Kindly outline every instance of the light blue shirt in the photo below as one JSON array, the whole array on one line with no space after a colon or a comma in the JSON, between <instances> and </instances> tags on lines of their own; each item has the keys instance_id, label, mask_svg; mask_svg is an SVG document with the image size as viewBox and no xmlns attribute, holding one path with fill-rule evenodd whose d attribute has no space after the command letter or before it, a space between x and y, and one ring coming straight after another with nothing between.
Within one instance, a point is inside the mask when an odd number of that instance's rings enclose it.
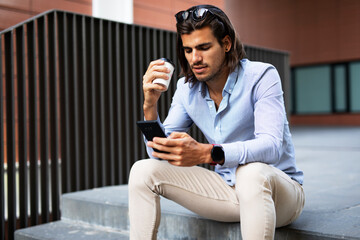
<instances>
[{"instance_id":1,"label":"light blue shirt","mask_svg":"<svg viewBox=\"0 0 360 240\"><path fill-rule=\"evenodd\" d=\"M295 154L284 106L283 95L280 78L277 71L272 65L243 59L235 70L229 75L222 93L223 98L217 111L214 102L210 97L206 84L201 82L193 84L183 82L185 78L179 79L168 115L162 126L168 136L172 131L181 132L186 132L194 123L202 132L210 144L222 144L225 154L225 161L223 165L215 165L215 171L232 187L235 183L235 172L238 166L252 162L262 162L273 166L283 171L293 179L302 184L303 180L303 172L296 167ZM152 149L148 148L148 153L151 157Z\"/></svg>"}]
</instances>

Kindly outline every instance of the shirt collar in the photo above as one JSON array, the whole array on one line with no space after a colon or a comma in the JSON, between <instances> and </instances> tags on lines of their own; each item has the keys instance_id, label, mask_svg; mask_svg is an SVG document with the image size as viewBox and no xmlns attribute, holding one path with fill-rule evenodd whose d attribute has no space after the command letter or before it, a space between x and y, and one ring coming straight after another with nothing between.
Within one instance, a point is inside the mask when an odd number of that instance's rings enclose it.
<instances>
[{"instance_id":1,"label":"shirt collar","mask_svg":"<svg viewBox=\"0 0 360 240\"><path fill-rule=\"evenodd\" d=\"M240 68L240 64L238 64L234 71L229 75L226 83L223 90L223 95L224 97L224 92L226 92L230 94L232 93L235 85L238 79L238 76Z\"/></svg>"}]
</instances>

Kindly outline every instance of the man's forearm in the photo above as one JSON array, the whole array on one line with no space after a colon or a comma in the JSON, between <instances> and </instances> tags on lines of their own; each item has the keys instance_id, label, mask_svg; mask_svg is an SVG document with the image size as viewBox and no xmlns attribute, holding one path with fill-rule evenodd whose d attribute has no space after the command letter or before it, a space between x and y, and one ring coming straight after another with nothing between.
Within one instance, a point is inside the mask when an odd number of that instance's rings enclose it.
<instances>
[{"instance_id":1,"label":"man's forearm","mask_svg":"<svg viewBox=\"0 0 360 240\"><path fill-rule=\"evenodd\" d=\"M158 115L157 109L157 105L151 107L147 106L144 104L143 106L144 116L146 120L156 120Z\"/></svg>"}]
</instances>

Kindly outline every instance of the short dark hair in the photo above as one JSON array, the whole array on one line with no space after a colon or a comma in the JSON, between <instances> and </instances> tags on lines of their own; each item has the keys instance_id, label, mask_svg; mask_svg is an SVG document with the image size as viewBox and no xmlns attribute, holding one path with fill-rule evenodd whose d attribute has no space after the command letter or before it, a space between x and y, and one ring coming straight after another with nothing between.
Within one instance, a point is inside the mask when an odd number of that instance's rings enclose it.
<instances>
[{"instance_id":1,"label":"short dark hair","mask_svg":"<svg viewBox=\"0 0 360 240\"><path fill-rule=\"evenodd\" d=\"M190 16L183 21L177 22L176 26L177 30L177 52L179 61L182 69L182 73L185 77L185 82L194 83L198 81L194 75L185 56L182 42L181 35L185 34L189 34L196 30L209 26L221 46L223 45L222 41L225 36L229 35L232 43L231 48L226 54L225 61L230 70L230 72L234 71L240 60L246 57L246 54L243 45L238 37L234 28L226 14L220 9L212 5L198 5L190 8L186 11L192 12L198 8L204 8L208 9L212 13L205 15L204 19L197 21Z\"/></svg>"}]
</instances>

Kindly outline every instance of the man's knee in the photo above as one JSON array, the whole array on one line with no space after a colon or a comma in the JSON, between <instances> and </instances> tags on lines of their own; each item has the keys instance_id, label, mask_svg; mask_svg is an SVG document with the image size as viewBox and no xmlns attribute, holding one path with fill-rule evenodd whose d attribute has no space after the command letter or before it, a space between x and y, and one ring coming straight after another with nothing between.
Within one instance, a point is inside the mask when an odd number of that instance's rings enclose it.
<instances>
[{"instance_id":1,"label":"man's knee","mask_svg":"<svg viewBox=\"0 0 360 240\"><path fill-rule=\"evenodd\" d=\"M256 195L260 194L265 190L271 190L271 184L273 172L270 166L263 163L258 162L254 163L251 163L241 166L237 169L236 176L236 189L240 196L239 197L246 200L251 200Z\"/></svg>"},{"instance_id":2,"label":"man's knee","mask_svg":"<svg viewBox=\"0 0 360 240\"><path fill-rule=\"evenodd\" d=\"M143 160L140 160L134 163L130 171L129 182L129 189L132 189L145 186L150 187L156 182L156 179L159 174L159 172L163 163L158 160L152 159L147 159Z\"/></svg>"},{"instance_id":3,"label":"man's knee","mask_svg":"<svg viewBox=\"0 0 360 240\"><path fill-rule=\"evenodd\" d=\"M263 181L265 177L266 178L270 178L273 173L272 169L273 167L267 164L259 162L253 162L255 163L250 163L239 167L236 173L238 180L245 180L250 181L248 180L259 181Z\"/></svg>"}]
</instances>

